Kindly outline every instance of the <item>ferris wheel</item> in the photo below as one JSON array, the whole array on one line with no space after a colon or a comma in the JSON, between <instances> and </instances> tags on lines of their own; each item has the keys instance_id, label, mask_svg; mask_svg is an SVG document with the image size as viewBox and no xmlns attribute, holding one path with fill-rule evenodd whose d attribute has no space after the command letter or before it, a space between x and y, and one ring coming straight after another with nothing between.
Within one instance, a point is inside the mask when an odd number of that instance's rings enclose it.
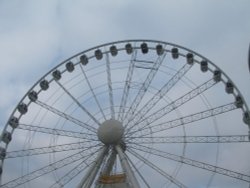
<instances>
[{"instance_id":1,"label":"ferris wheel","mask_svg":"<svg viewBox=\"0 0 250 188\"><path fill-rule=\"evenodd\" d=\"M156 188L193 187L249 187L250 183L249 142L250 112L245 100L235 84L221 69L205 57L187 48L167 42L151 40L128 40L108 43L94 47L77 54L62 62L47 73L32 86L18 104L11 115L4 128L0 139L0 165L1 179L0 188L34 188L47 187L51 188L64 187L88 188L92 187L99 188L117 187L121 188L158 187Z\"/></svg>"}]
</instances>

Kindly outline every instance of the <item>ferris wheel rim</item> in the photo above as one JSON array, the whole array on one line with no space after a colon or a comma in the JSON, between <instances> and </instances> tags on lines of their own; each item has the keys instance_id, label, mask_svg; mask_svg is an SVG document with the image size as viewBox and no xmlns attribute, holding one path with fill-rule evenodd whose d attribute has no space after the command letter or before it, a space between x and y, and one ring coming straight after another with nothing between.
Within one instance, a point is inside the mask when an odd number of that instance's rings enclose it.
<instances>
[{"instance_id":1,"label":"ferris wheel rim","mask_svg":"<svg viewBox=\"0 0 250 188\"><path fill-rule=\"evenodd\" d=\"M220 70L222 75L225 77L221 80L225 83L224 84L228 81L230 81L233 85L235 89L234 93L232 94L236 97L238 95L242 97L243 103L243 112L249 112L249 109L246 102L245 101L237 87L229 77L217 66L209 60L203 56L191 50L181 46L171 43L161 41L153 40L147 40L139 39L135 40L127 40L112 42L103 44L89 49L81 52L67 59L53 68L38 80L28 91L20 101L16 107L14 109L11 115L4 128L3 132L7 130L7 128L9 125L10 118L12 118L17 110L18 106L23 102L26 97L27 99L28 94L33 91L34 88L49 75L51 74L61 66L65 64L71 60L72 59L80 56L85 54L89 52L94 52L94 51L104 47L109 47L112 45L130 43L134 42L137 43L143 43L143 42L147 43L162 44L169 46L178 48L191 53L197 56L201 59L207 60L207 62L213 66L213 70L211 69L210 71L216 70ZM48 81L50 83L56 80L54 78L50 78L52 79ZM23 113L19 115L18 120L22 117ZM38 94L43 90L41 89L36 93ZM28 108L32 101L27 104ZM108 49L106 53L111 53ZM66 70L65 68L65 71L61 72L62 74L67 71ZM91 59L95 57L93 56L88 58ZM124 49L118 49L118 51L122 50L126 50ZM14 129L13 129L11 133L11 135L14 131ZM6 148L7 150L8 145L7 143ZM194 60L198 62L199 61ZM80 64L80 63L81 62L77 63Z\"/></svg>"}]
</instances>

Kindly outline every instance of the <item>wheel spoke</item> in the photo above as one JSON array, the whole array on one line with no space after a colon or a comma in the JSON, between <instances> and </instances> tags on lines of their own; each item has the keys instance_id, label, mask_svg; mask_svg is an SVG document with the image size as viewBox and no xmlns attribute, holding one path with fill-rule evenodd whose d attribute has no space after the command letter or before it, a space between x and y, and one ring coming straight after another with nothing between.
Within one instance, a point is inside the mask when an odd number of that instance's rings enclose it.
<instances>
[{"instance_id":1,"label":"wheel spoke","mask_svg":"<svg viewBox=\"0 0 250 188\"><path fill-rule=\"evenodd\" d=\"M133 171L130 166L126 157L126 156L120 146L117 145L115 148L120 159L121 165L123 169L126 173L126 177L127 176L129 181L131 185L131 187L136 188L140 188L140 186L133 172Z\"/></svg>"},{"instance_id":2,"label":"wheel spoke","mask_svg":"<svg viewBox=\"0 0 250 188\"><path fill-rule=\"evenodd\" d=\"M83 106L68 90L58 81L55 82L63 89L66 94L67 92L68 97L69 95L71 99L85 112L97 125L101 125L99 121Z\"/></svg>"},{"instance_id":3,"label":"wheel spoke","mask_svg":"<svg viewBox=\"0 0 250 188\"><path fill-rule=\"evenodd\" d=\"M135 134L136 137L136 133L143 130L143 134L139 136L146 136L150 134L167 130L173 128L183 125L189 124L193 122L208 118L214 116L231 111L237 109L235 103L230 103L225 105L224 105L210 109L197 113L196 113L186 116L176 119L166 122L155 125L148 127L149 124L147 124L137 130L132 132L127 136L128 138Z\"/></svg>"},{"instance_id":4,"label":"wheel spoke","mask_svg":"<svg viewBox=\"0 0 250 188\"><path fill-rule=\"evenodd\" d=\"M148 89L158 70L162 63L165 58L166 54L166 51L163 52L165 53L160 56L159 55L157 59L154 63L153 66L150 70L149 75L148 73L147 77L139 90L139 91L132 103L132 104L128 110L127 114L125 116L124 120L125 120L124 124L126 125L127 123L131 118L134 114L134 113L139 105L141 101Z\"/></svg>"},{"instance_id":5,"label":"wheel spoke","mask_svg":"<svg viewBox=\"0 0 250 188\"><path fill-rule=\"evenodd\" d=\"M111 152L109 155L106 163L102 172L103 174L108 175L109 175L112 170L113 167L116 160L117 153L116 152L113 148Z\"/></svg>"},{"instance_id":6,"label":"wheel spoke","mask_svg":"<svg viewBox=\"0 0 250 188\"><path fill-rule=\"evenodd\" d=\"M59 179L57 182L50 186L50 188L59 188L63 187L68 183L71 181L78 175L86 169L89 165L86 161L87 160L92 156L89 156L88 158L78 164L71 170Z\"/></svg>"},{"instance_id":7,"label":"wheel spoke","mask_svg":"<svg viewBox=\"0 0 250 188\"><path fill-rule=\"evenodd\" d=\"M88 156L90 156L96 153L96 148L93 153L93 151L92 147L89 147L77 153L65 158L50 164L39 169L29 173L16 179L10 181L2 185L1 187L12 188L14 188L18 186L31 181L46 174L47 174L59 169L72 163L83 159Z\"/></svg>"},{"instance_id":8,"label":"wheel spoke","mask_svg":"<svg viewBox=\"0 0 250 188\"><path fill-rule=\"evenodd\" d=\"M110 104L111 118L114 119L115 119L114 101L113 97L113 93L112 84L111 77L110 64L109 55L110 54L106 53L106 65L107 79L108 83L109 97Z\"/></svg>"},{"instance_id":9,"label":"wheel spoke","mask_svg":"<svg viewBox=\"0 0 250 188\"><path fill-rule=\"evenodd\" d=\"M80 63L80 67L85 79L92 94L98 107L99 108L102 115L105 120L106 120L106 118L102 108L101 107L101 106L93 89L87 76L81 64Z\"/></svg>"},{"instance_id":10,"label":"wheel spoke","mask_svg":"<svg viewBox=\"0 0 250 188\"><path fill-rule=\"evenodd\" d=\"M54 184L49 188L60 188L62 187L71 181L78 175L85 170L86 170L86 168L90 167L91 164L95 162L94 161L92 155L90 155L86 158L71 170L63 176Z\"/></svg>"},{"instance_id":11,"label":"wheel spoke","mask_svg":"<svg viewBox=\"0 0 250 188\"><path fill-rule=\"evenodd\" d=\"M131 60L130 61L128 70L125 83L122 96L121 102L118 115L118 120L123 120L125 111L126 103L127 105L127 100L130 88L130 84L132 79L135 66L135 60L137 55L137 51L135 48L131 56Z\"/></svg>"},{"instance_id":12,"label":"wheel spoke","mask_svg":"<svg viewBox=\"0 0 250 188\"><path fill-rule=\"evenodd\" d=\"M206 163L202 162L187 158L183 156L180 156L163 151L150 147L140 145L136 144L138 145L134 145L130 147L143 152L148 153L164 158L175 161L185 164L202 169L227 176L233 178L248 182L250 183L250 176L237 172L227 169L216 166Z\"/></svg>"},{"instance_id":13,"label":"wheel spoke","mask_svg":"<svg viewBox=\"0 0 250 188\"><path fill-rule=\"evenodd\" d=\"M91 141L97 141L96 134L83 133L79 132L75 132L66 130L58 129L51 129L51 128L35 126L31 125L23 124L19 124L18 129L26 130L31 131L44 133L53 135L64 136L70 137L77 138L85 139Z\"/></svg>"},{"instance_id":14,"label":"wheel spoke","mask_svg":"<svg viewBox=\"0 0 250 188\"><path fill-rule=\"evenodd\" d=\"M65 113L60 111L60 110L57 109L42 102L37 100L36 103L37 104L42 107L59 116L77 125L87 129L87 130L91 130L89 131L96 133L96 128L92 127L89 125Z\"/></svg>"},{"instance_id":15,"label":"wheel spoke","mask_svg":"<svg viewBox=\"0 0 250 188\"><path fill-rule=\"evenodd\" d=\"M8 152L7 151L5 159L12 158L28 156L44 154L58 152L74 150L82 149L86 148L87 143L88 143L88 147L90 146L90 142L93 142L91 141L87 141L83 142L79 142L66 144L50 146L46 147L34 148L24 150L20 150ZM97 147L97 145L93 145L92 147Z\"/></svg>"},{"instance_id":16,"label":"wheel spoke","mask_svg":"<svg viewBox=\"0 0 250 188\"><path fill-rule=\"evenodd\" d=\"M129 162L137 173L142 180L146 186L146 187L150 188L149 184L148 183L141 173L140 172L138 168L137 168L133 162L126 153L125 155Z\"/></svg>"},{"instance_id":17,"label":"wheel spoke","mask_svg":"<svg viewBox=\"0 0 250 188\"><path fill-rule=\"evenodd\" d=\"M187 186L186 186L182 183L170 175L168 174L163 170L145 158L133 150L129 149L128 151L137 158L151 168L161 175L165 178L171 182L172 182L177 186L181 188L187 188Z\"/></svg>"},{"instance_id":18,"label":"wheel spoke","mask_svg":"<svg viewBox=\"0 0 250 188\"><path fill-rule=\"evenodd\" d=\"M99 170L101 165L104 158L107 153L108 148L109 147L105 146L103 147L99 150L97 158L95 159L92 165L89 169L89 170L83 178L77 187L78 188L82 188L83 186L87 188L91 187L91 186L93 183L94 179L95 179L97 174Z\"/></svg>"},{"instance_id":19,"label":"wheel spoke","mask_svg":"<svg viewBox=\"0 0 250 188\"><path fill-rule=\"evenodd\" d=\"M148 144L152 143L154 144L158 144L163 143L161 144L170 143L233 143L250 142L249 137L249 135L228 135L224 136L173 136L155 137L157 136L149 137L131 137L129 138L133 141L128 143L134 144L132 143Z\"/></svg>"},{"instance_id":20,"label":"wheel spoke","mask_svg":"<svg viewBox=\"0 0 250 188\"><path fill-rule=\"evenodd\" d=\"M142 126L143 128L166 115L167 114L176 109L187 102L199 95L216 84L217 82L212 79L202 84L191 91L187 93L181 97L176 100L172 102L168 105L158 110L152 114L148 116L139 122L137 122L137 124L142 122ZM138 128L137 126L133 126L132 128L136 127Z\"/></svg>"},{"instance_id":21,"label":"wheel spoke","mask_svg":"<svg viewBox=\"0 0 250 188\"><path fill-rule=\"evenodd\" d=\"M191 68L193 64L185 64L164 86L143 106L136 114L132 116L132 117L128 123L127 127L129 128L132 125L134 125L142 119L163 97L167 94L170 89L174 87L178 82Z\"/></svg>"}]
</instances>

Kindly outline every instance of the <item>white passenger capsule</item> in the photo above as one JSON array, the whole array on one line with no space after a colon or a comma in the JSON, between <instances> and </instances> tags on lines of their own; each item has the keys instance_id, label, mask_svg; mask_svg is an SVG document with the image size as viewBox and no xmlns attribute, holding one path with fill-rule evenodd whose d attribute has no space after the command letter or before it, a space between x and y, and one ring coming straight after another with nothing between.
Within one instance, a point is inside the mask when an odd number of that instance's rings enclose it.
<instances>
[{"instance_id":1,"label":"white passenger capsule","mask_svg":"<svg viewBox=\"0 0 250 188\"><path fill-rule=\"evenodd\" d=\"M103 58L103 54L101 50L99 49L98 48L95 52L95 56L97 60L101 60Z\"/></svg>"},{"instance_id":2,"label":"white passenger capsule","mask_svg":"<svg viewBox=\"0 0 250 188\"><path fill-rule=\"evenodd\" d=\"M12 116L14 117L10 118L9 123L10 126L14 129L18 127L19 120L17 119L19 118Z\"/></svg>"},{"instance_id":3,"label":"white passenger capsule","mask_svg":"<svg viewBox=\"0 0 250 188\"><path fill-rule=\"evenodd\" d=\"M28 98L33 102L35 102L38 98L37 92L33 91L32 91L28 94Z\"/></svg>"},{"instance_id":4,"label":"white passenger capsule","mask_svg":"<svg viewBox=\"0 0 250 188\"><path fill-rule=\"evenodd\" d=\"M249 129L250 127L250 112L244 112L243 115L243 122L248 125L249 125Z\"/></svg>"},{"instance_id":5,"label":"white passenger capsule","mask_svg":"<svg viewBox=\"0 0 250 188\"><path fill-rule=\"evenodd\" d=\"M208 69L208 62L204 60L203 59L200 63L200 67L202 72L206 72Z\"/></svg>"},{"instance_id":6,"label":"white passenger capsule","mask_svg":"<svg viewBox=\"0 0 250 188\"><path fill-rule=\"evenodd\" d=\"M10 132L5 131L2 135L2 141L6 143L7 144L12 140L12 136Z\"/></svg>"},{"instance_id":7,"label":"white passenger capsule","mask_svg":"<svg viewBox=\"0 0 250 188\"><path fill-rule=\"evenodd\" d=\"M49 88L49 82L46 80L42 80L39 85L40 85L41 89L45 91L46 90Z\"/></svg>"},{"instance_id":8,"label":"white passenger capsule","mask_svg":"<svg viewBox=\"0 0 250 188\"><path fill-rule=\"evenodd\" d=\"M55 70L52 74L53 78L56 80L60 80L61 78L61 72L59 70Z\"/></svg>"},{"instance_id":9,"label":"white passenger capsule","mask_svg":"<svg viewBox=\"0 0 250 188\"><path fill-rule=\"evenodd\" d=\"M127 54L131 54L133 51L132 45L129 43L128 42L125 46L125 47Z\"/></svg>"},{"instance_id":10,"label":"white passenger capsule","mask_svg":"<svg viewBox=\"0 0 250 188\"><path fill-rule=\"evenodd\" d=\"M6 149L2 147L0 147L0 159L3 160L6 156Z\"/></svg>"},{"instance_id":11,"label":"white passenger capsule","mask_svg":"<svg viewBox=\"0 0 250 188\"><path fill-rule=\"evenodd\" d=\"M194 61L193 57L193 54L191 53L189 53L186 55L187 63L191 65L191 63L192 65Z\"/></svg>"},{"instance_id":12,"label":"white passenger capsule","mask_svg":"<svg viewBox=\"0 0 250 188\"><path fill-rule=\"evenodd\" d=\"M23 114L27 113L28 109L27 105L24 103L20 103L17 108L19 112L23 115Z\"/></svg>"},{"instance_id":13,"label":"white passenger capsule","mask_svg":"<svg viewBox=\"0 0 250 188\"><path fill-rule=\"evenodd\" d=\"M238 108L242 108L243 104L243 102L242 97L238 95L238 96L235 97L235 106Z\"/></svg>"},{"instance_id":14,"label":"white passenger capsule","mask_svg":"<svg viewBox=\"0 0 250 188\"><path fill-rule=\"evenodd\" d=\"M118 51L115 45L114 45L110 47L110 52L112 56L116 56L118 53Z\"/></svg>"},{"instance_id":15,"label":"white passenger capsule","mask_svg":"<svg viewBox=\"0 0 250 188\"><path fill-rule=\"evenodd\" d=\"M179 56L178 48L172 48L171 52L172 56L173 59L177 59Z\"/></svg>"},{"instance_id":16,"label":"white passenger capsule","mask_svg":"<svg viewBox=\"0 0 250 188\"><path fill-rule=\"evenodd\" d=\"M226 84L225 89L228 94L229 94L233 93L234 89L234 86L233 85L229 80Z\"/></svg>"},{"instance_id":17,"label":"white passenger capsule","mask_svg":"<svg viewBox=\"0 0 250 188\"><path fill-rule=\"evenodd\" d=\"M215 82L217 82L221 81L221 71L219 70L215 70L214 73L213 78Z\"/></svg>"},{"instance_id":18,"label":"white passenger capsule","mask_svg":"<svg viewBox=\"0 0 250 188\"><path fill-rule=\"evenodd\" d=\"M2 174L3 170L2 164L2 160L0 163L0 174Z\"/></svg>"},{"instance_id":19,"label":"white passenger capsule","mask_svg":"<svg viewBox=\"0 0 250 188\"><path fill-rule=\"evenodd\" d=\"M68 64L67 62L65 66L68 72L73 72L74 70L74 64L72 62L68 62Z\"/></svg>"},{"instance_id":20,"label":"white passenger capsule","mask_svg":"<svg viewBox=\"0 0 250 188\"><path fill-rule=\"evenodd\" d=\"M141 46L141 50L143 54L149 53L148 52L148 48L147 43L142 43Z\"/></svg>"},{"instance_id":21,"label":"white passenger capsule","mask_svg":"<svg viewBox=\"0 0 250 188\"><path fill-rule=\"evenodd\" d=\"M80 61L82 64L83 65L87 65L88 63L88 57L86 55L82 55L81 57L80 55Z\"/></svg>"},{"instance_id":22,"label":"white passenger capsule","mask_svg":"<svg viewBox=\"0 0 250 188\"><path fill-rule=\"evenodd\" d=\"M158 54L159 56L163 54L164 50L163 51L163 46L160 44L159 43L156 47L157 56Z\"/></svg>"}]
</instances>

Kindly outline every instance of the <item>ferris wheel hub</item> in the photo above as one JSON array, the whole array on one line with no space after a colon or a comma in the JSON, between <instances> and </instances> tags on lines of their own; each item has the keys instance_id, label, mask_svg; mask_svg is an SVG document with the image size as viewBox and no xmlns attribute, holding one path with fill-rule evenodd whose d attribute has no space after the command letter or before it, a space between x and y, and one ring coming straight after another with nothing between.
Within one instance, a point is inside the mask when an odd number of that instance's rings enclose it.
<instances>
[{"instance_id":1,"label":"ferris wheel hub","mask_svg":"<svg viewBox=\"0 0 250 188\"><path fill-rule=\"evenodd\" d=\"M119 143L122 139L124 132L124 128L121 122L117 120L111 119L103 122L98 129L98 132L97 132L99 140L106 145L114 145Z\"/></svg>"}]
</instances>

